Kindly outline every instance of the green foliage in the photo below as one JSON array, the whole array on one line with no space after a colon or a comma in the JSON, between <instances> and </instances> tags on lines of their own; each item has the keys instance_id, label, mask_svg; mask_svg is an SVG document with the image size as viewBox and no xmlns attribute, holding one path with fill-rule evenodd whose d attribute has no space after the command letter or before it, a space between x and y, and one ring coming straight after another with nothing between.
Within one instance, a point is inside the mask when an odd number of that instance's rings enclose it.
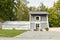
<instances>
[{"instance_id":1,"label":"green foliage","mask_svg":"<svg viewBox=\"0 0 60 40\"><path fill-rule=\"evenodd\" d=\"M59 13L60 9L60 0L58 0L56 4L55 2L54 5L51 9L50 7L48 11L49 13L49 23L51 27L59 27L60 25L59 21L60 23L60 11Z\"/></svg>"},{"instance_id":2,"label":"green foliage","mask_svg":"<svg viewBox=\"0 0 60 40\"><path fill-rule=\"evenodd\" d=\"M58 0L57 3L54 4L54 7L57 9L55 10L60 10L60 0Z\"/></svg>"},{"instance_id":3,"label":"green foliage","mask_svg":"<svg viewBox=\"0 0 60 40\"><path fill-rule=\"evenodd\" d=\"M0 0L0 19L6 21L17 21L15 20L22 21L28 21L29 20L28 7L26 6L27 2L26 0L25 1L23 0L15 0L17 1L13 0Z\"/></svg>"},{"instance_id":4,"label":"green foliage","mask_svg":"<svg viewBox=\"0 0 60 40\"><path fill-rule=\"evenodd\" d=\"M0 37L13 37L23 33L27 31L25 30L0 30Z\"/></svg>"},{"instance_id":5,"label":"green foliage","mask_svg":"<svg viewBox=\"0 0 60 40\"><path fill-rule=\"evenodd\" d=\"M46 31L50 30L48 29L50 28L45 28Z\"/></svg>"},{"instance_id":6,"label":"green foliage","mask_svg":"<svg viewBox=\"0 0 60 40\"><path fill-rule=\"evenodd\" d=\"M29 11L47 11L48 9L42 2L40 7L39 5L36 9L36 7L31 7L30 6Z\"/></svg>"},{"instance_id":7,"label":"green foliage","mask_svg":"<svg viewBox=\"0 0 60 40\"><path fill-rule=\"evenodd\" d=\"M58 15L55 8L51 8L48 10L49 14L49 21L50 27L58 27L59 26L58 23L59 16Z\"/></svg>"},{"instance_id":8,"label":"green foliage","mask_svg":"<svg viewBox=\"0 0 60 40\"><path fill-rule=\"evenodd\" d=\"M17 0L16 11L16 16L18 21L28 21L29 20L29 16L28 11L29 13L28 8L25 3L27 2L22 0ZM24 2L24 3L23 4L23 2Z\"/></svg>"},{"instance_id":9,"label":"green foliage","mask_svg":"<svg viewBox=\"0 0 60 40\"><path fill-rule=\"evenodd\" d=\"M39 9L35 7L29 7L29 11L39 11Z\"/></svg>"},{"instance_id":10,"label":"green foliage","mask_svg":"<svg viewBox=\"0 0 60 40\"><path fill-rule=\"evenodd\" d=\"M47 9L46 6L42 3L41 2L40 11L47 11L48 7Z\"/></svg>"},{"instance_id":11,"label":"green foliage","mask_svg":"<svg viewBox=\"0 0 60 40\"><path fill-rule=\"evenodd\" d=\"M7 20L13 21L11 20L16 20L16 19L15 15L13 11L15 3L14 0L0 0L0 19L4 20L5 21L9 21Z\"/></svg>"}]
</instances>

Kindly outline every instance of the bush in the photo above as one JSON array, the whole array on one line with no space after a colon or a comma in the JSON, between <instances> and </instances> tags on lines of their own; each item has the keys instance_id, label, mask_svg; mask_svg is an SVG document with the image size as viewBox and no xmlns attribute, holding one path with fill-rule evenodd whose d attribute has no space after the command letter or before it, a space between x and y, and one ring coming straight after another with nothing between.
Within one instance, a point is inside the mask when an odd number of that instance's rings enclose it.
<instances>
[{"instance_id":1,"label":"bush","mask_svg":"<svg viewBox=\"0 0 60 40\"><path fill-rule=\"evenodd\" d=\"M1 31L3 29L1 28L0 28Z\"/></svg>"},{"instance_id":2,"label":"bush","mask_svg":"<svg viewBox=\"0 0 60 40\"><path fill-rule=\"evenodd\" d=\"M36 29L33 30L36 31Z\"/></svg>"},{"instance_id":3,"label":"bush","mask_svg":"<svg viewBox=\"0 0 60 40\"><path fill-rule=\"evenodd\" d=\"M15 30L15 28L12 29Z\"/></svg>"},{"instance_id":4,"label":"bush","mask_svg":"<svg viewBox=\"0 0 60 40\"><path fill-rule=\"evenodd\" d=\"M40 31L43 31L41 28Z\"/></svg>"},{"instance_id":5,"label":"bush","mask_svg":"<svg viewBox=\"0 0 60 40\"><path fill-rule=\"evenodd\" d=\"M48 29L50 28L45 28L46 31L50 30Z\"/></svg>"}]
</instances>

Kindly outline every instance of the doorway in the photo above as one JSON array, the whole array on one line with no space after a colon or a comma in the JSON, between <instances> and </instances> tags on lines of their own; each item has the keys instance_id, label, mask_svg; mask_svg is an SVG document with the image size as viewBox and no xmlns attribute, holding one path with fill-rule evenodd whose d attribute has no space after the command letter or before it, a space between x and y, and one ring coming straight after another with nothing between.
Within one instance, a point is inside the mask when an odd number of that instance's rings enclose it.
<instances>
[{"instance_id":1,"label":"doorway","mask_svg":"<svg viewBox=\"0 0 60 40\"><path fill-rule=\"evenodd\" d=\"M39 31L39 24L36 24L36 31Z\"/></svg>"}]
</instances>

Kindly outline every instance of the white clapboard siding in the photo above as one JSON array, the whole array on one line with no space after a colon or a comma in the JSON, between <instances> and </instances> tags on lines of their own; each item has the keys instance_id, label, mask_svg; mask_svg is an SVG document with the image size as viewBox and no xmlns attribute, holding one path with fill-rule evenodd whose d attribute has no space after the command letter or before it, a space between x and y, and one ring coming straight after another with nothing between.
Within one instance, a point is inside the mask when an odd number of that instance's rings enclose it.
<instances>
[{"instance_id":1,"label":"white clapboard siding","mask_svg":"<svg viewBox=\"0 0 60 40\"><path fill-rule=\"evenodd\" d=\"M29 30L30 28L30 22L28 21L7 21L3 23L2 28L3 29L13 29L13 28L17 30Z\"/></svg>"}]
</instances>

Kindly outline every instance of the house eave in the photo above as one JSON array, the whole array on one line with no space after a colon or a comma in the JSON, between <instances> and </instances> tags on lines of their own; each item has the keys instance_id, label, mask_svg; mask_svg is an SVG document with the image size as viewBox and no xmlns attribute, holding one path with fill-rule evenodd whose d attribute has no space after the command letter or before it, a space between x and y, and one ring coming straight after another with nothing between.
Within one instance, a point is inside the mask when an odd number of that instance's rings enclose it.
<instances>
[{"instance_id":1,"label":"house eave","mask_svg":"<svg viewBox=\"0 0 60 40\"><path fill-rule=\"evenodd\" d=\"M48 14L48 12L29 12L29 14Z\"/></svg>"}]
</instances>

